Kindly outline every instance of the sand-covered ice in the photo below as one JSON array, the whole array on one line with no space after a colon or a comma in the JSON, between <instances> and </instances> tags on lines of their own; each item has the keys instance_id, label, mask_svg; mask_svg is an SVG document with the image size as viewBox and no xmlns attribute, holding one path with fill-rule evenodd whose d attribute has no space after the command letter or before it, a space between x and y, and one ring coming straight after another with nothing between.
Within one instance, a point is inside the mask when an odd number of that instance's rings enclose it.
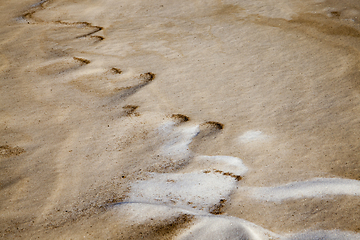
<instances>
[{"instance_id":1,"label":"sand-covered ice","mask_svg":"<svg viewBox=\"0 0 360 240\"><path fill-rule=\"evenodd\" d=\"M359 79L359 4L356 0L341 1L325 0L285 1L189 0L179 1L109 0L103 1L81 0L14 0L0 2L0 238L9 239L196 239L359 239L360 220L359 195L360 106Z\"/></svg>"}]
</instances>

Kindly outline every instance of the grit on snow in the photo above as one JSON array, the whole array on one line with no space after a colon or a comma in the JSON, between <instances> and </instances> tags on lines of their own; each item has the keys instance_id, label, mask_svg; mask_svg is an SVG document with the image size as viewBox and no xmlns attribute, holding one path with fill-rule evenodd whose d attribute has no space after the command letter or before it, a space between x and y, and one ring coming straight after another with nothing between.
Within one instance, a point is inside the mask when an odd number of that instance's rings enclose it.
<instances>
[{"instance_id":1,"label":"grit on snow","mask_svg":"<svg viewBox=\"0 0 360 240\"><path fill-rule=\"evenodd\" d=\"M160 0L156 1L136 0L14 0L0 2L0 195L0 239L286 239L359 239L360 223L359 195L360 107L359 74L360 2L356 0L337 1L333 0L241 0Z\"/></svg>"}]
</instances>

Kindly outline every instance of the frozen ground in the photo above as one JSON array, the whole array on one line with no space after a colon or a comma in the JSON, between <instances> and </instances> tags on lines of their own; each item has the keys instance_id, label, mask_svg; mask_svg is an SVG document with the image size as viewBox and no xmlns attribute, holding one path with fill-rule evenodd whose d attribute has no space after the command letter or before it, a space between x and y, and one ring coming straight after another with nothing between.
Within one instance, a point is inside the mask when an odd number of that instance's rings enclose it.
<instances>
[{"instance_id":1,"label":"frozen ground","mask_svg":"<svg viewBox=\"0 0 360 240\"><path fill-rule=\"evenodd\" d=\"M359 165L360 107L359 68L360 6L357 1L309 0L304 1L190 0L180 1L106 0L102 1L48 0L0 1L0 192L0 236L5 239L317 239L360 239L360 180Z\"/></svg>"}]
</instances>

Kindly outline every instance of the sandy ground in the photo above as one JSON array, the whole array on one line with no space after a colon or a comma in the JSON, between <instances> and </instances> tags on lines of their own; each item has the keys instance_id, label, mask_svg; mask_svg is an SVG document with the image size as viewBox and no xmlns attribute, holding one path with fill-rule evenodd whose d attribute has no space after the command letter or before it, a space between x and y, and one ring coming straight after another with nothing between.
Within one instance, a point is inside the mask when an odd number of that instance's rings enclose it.
<instances>
[{"instance_id":1,"label":"sandy ground","mask_svg":"<svg viewBox=\"0 0 360 240\"><path fill-rule=\"evenodd\" d=\"M255 225L263 239L291 237L303 240L299 232L325 230L328 239L352 238L356 239L360 230L359 166L360 106L359 24L360 6L357 1L245 1L226 0L168 1L116 0L98 1L52 0L39 2L28 0L0 1L0 184L0 236L5 239L78 239L82 238L121 239L236 239L257 239L246 232ZM263 200L249 193L249 189L260 189L311 180L315 178L350 179L349 192L325 194L325 189L336 185L321 186L311 197L286 198L280 201ZM185 175L205 185L199 189ZM148 192L162 198L146 197ZM206 236L212 228L215 235Z\"/></svg>"}]
</instances>

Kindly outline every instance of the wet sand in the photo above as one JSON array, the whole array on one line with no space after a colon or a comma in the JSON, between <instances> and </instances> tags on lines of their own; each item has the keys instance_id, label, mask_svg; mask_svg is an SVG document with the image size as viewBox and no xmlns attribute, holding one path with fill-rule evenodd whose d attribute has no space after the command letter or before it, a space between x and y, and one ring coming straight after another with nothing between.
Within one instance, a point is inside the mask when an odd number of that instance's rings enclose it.
<instances>
[{"instance_id":1,"label":"wet sand","mask_svg":"<svg viewBox=\"0 0 360 240\"><path fill-rule=\"evenodd\" d=\"M359 239L360 229L359 166L360 106L359 69L360 5L355 1L259 1L156 1L62 1L52 0L39 2L26 0L0 3L0 103L0 164L1 168L0 235L5 239L77 239L81 238L122 239L244 239L319 239ZM303 182L309 183L310 195L277 200L279 195L262 199L251 191L264 195L266 190ZM328 191L340 182L346 184L343 191ZM314 184L318 178L325 179L323 184ZM290 187L288 192L299 190Z\"/></svg>"}]
</instances>

